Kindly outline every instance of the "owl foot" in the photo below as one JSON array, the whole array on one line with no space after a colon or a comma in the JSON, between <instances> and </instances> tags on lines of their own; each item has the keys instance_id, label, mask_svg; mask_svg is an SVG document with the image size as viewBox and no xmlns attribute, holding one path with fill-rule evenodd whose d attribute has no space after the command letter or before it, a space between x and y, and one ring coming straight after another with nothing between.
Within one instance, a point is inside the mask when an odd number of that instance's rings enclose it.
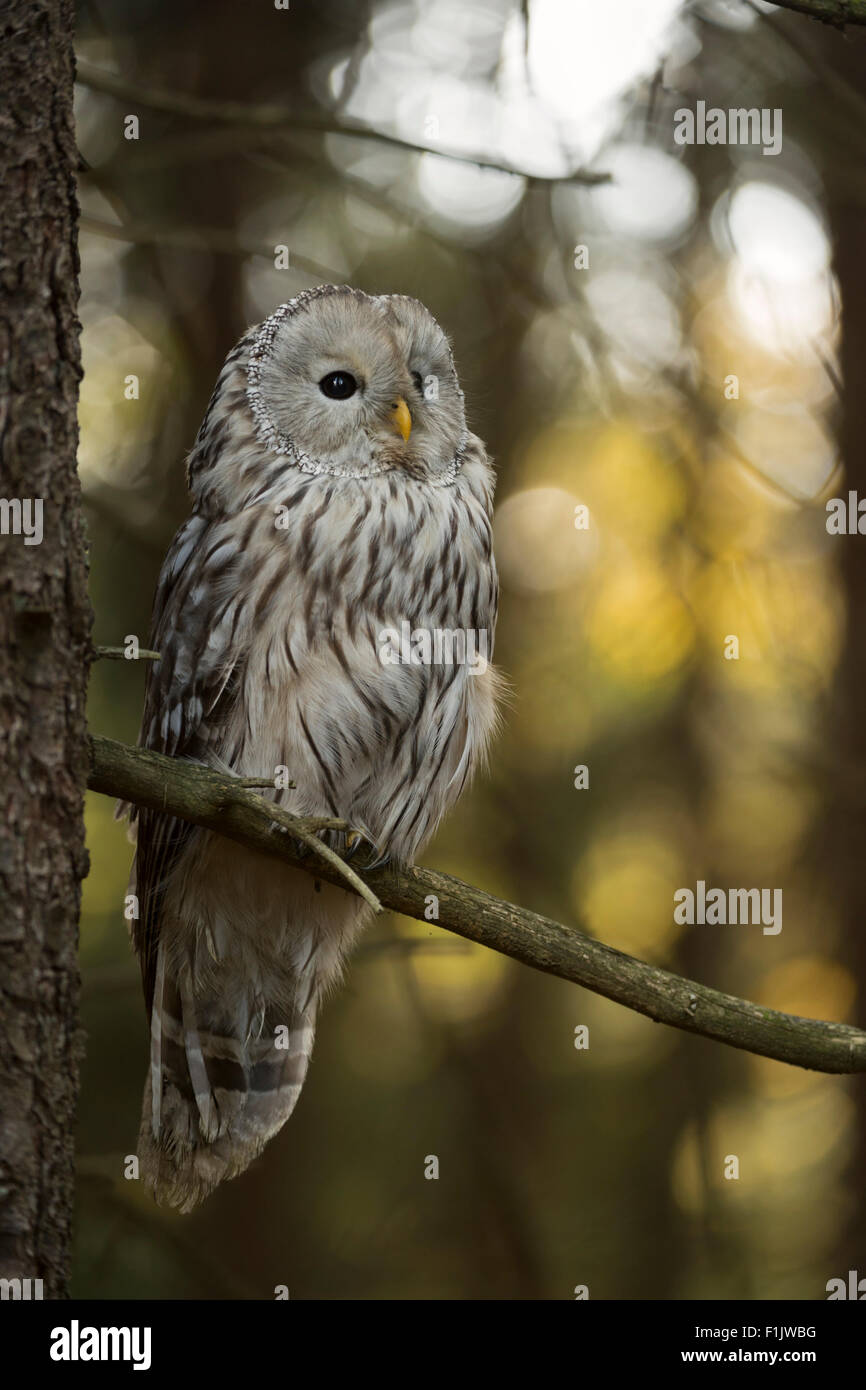
<instances>
[{"instance_id":1,"label":"owl foot","mask_svg":"<svg viewBox=\"0 0 866 1390\"><path fill-rule=\"evenodd\" d=\"M369 862L362 863L358 866L365 871L382 867L391 861L389 852L380 853L379 847L365 832L354 830L349 832L346 837L346 849L343 857L348 861L355 857L363 846L369 850L371 857Z\"/></svg>"},{"instance_id":2,"label":"owl foot","mask_svg":"<svg viewBox=\"0 0 866 1390\"><path fill-rule=\"evenodd\" d=\"M361 849L366 847L373 858L359 866L365 871L379 868L389 864L391 856L389 852L379 853L379 847L365 832L358 830L347 831L328 829L323 829L316 832L316 837L324 843L347 862L355 858ZM299 839L296 844L296 851L299 858L304 858L313 852L309 846ZM291 833L288 827L277 822L271 822L271 832L286 834Z\"/></svg>"},{"instance_id":3,"label":"owl foot","mask_svg":"<svg viewBox=\"0 0 866 1390\"><path fill-rule=\"evenodd\" d=\"M386 851L380 854L376 859L359 866L366 872L378 869L389 864L391 860L391 856L390 852Z\"/></svg>"},{"instance_id":4,"label":"owl foot","mask_svg":"<svg viewBox=\"0 0 866 1390\"><path fill-rule=\"evenodd\" d=\"M346 848L343 857L348 861L355 857L364 844L370 847L371 852L377 848L374 843L363 831L353 830L346 835Z\"/></svg>"}]
</instances>

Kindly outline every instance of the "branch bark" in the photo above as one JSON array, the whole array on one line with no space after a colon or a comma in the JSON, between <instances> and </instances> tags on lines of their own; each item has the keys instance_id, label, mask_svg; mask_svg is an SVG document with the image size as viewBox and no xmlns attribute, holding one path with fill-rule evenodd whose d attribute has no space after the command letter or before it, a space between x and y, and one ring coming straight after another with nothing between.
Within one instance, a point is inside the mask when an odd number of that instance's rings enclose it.
<instances>
[{"instance_id":1,"label":"branch bark","mask_svg":"<svg viewBox=\"0 0 866 1390\"><path fill-rule=\"evenodd\" d=\"M805 15L825 23L841 28L848 24L866 26L866 0L772 0L781 8Z\"/></svg>"},{"instance_id":2,"label":"branch bark","mask_svg":"<svg viewBox=\"0 0 866 1390\"><path fill-rule=\"evenodd\" d=\"M577 930L501 900L455 878L428 868L355 870L385 907L423 921L430 896L438 898L437 925L532 967L578 984L656 1021L744 1050L812 1070L834 1073L866 1072L866 1032L851 1026L785 1014L721 992L623 954ZM237 782L202 766L96 736L91 741L91 789L173 815L231 838L258 852L274 856L341 887L347 886L341 868L310 856L274 827L274 805Z\"/></svg>"}]
</instances>

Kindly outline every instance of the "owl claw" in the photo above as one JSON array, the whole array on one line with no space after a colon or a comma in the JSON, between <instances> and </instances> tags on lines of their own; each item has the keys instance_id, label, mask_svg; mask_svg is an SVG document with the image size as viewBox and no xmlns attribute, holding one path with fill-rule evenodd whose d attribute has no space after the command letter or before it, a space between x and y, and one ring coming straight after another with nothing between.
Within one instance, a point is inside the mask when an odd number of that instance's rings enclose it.
<instances>
[{"instance_id":1,"label":"owl claw","mask_svg":"<svg viewBox=\"0 0 866 1390\"><path fill-rule=\"evenodd\" d=\"M345 836L345 832L328 829L324 829L316 832L317 838L325 844L336 853L342 856L344 850Z\"/></svg>"},{"instance_id":2,"label":"owl claw","mask_svg":"<svg viewBox=\"0 0 866 1390\"><path fill-rule=\"evenodd\" d=\"M367 845L374 851L376 847L373 843L363 832L354 830L349 832L346 837L346 848L344 857L347 861L353 859L363 845Z\"/></svg>"},{"instance_id":3,"label":"owl claw","mask_svg":"<svg viewBox=\"0 0 866 1390\"><path fill-rule=\"evenodd\" d=\"M378 869L387 865L391 862L391 856L390 852L386 851L379 855L374 861L364 864L361 867L367 872Z\"/></svg>"},{"instance_id":4,"label":"owl claw","mask_svg":"<svg viewBox=\"0 0 866 1390\"><path fill-rule=\"evenodd\" d=\"M347 861L355 857L363 845L368 848L371 854L377 856L366 863L362 863L360 867L365 871L377 869L386 865L390 862L391 857L389 852L379 852L379 846L364 832L355 830L348 832L346 839L347 847L343 857Z\"/></svg>"},{"instance_id":5,"label":"owl claw","mask_svg":"<svg viewBox=\"0 0 866 1390\"><path fill-rule=\"evenodd\" d=\"M366 871L380 868L390 863L391 857L390 852L378 853L378 846L365 832L357 830L347 831L327 829L323 829L316 832L318 838L346 861L353 859L364 845L378 857L360 866ZM295 847L298 858L304 858L313 851L302 841L298 840ZM289 833L288 828L280 823L272 821L270 827L273 833Z\"/></svg>"}]
</instances>

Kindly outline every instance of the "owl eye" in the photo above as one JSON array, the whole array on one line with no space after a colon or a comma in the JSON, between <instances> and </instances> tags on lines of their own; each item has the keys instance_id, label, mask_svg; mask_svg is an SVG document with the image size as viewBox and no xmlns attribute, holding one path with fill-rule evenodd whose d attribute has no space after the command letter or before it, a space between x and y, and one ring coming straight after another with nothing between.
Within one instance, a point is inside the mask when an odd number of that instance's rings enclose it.
<instances>
[{"instance_id":1,"label":"owl eye","mask_svg":"<svg viewBox=\"0 0 866 1390\"><path fill-rule=\"evenodd\" d=\"M325 396L334 399L346 399L352 396L357 389L357 381L353 375L344 371L336 371L327 374L319 381L319 388Z\"/></svg>"}]
</instances>

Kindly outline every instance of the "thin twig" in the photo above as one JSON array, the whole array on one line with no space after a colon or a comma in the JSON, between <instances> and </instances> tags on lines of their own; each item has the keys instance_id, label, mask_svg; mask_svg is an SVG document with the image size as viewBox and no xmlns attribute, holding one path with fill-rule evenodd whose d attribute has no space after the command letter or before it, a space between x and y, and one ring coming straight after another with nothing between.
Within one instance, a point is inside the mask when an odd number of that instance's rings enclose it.
<instances>
[{"instance_id":1,"label":"thin twig","mask_svg":"<svg viewBox=\"0 0 866 1390\"><path fill-rule=\"evenodd\" d=\"M347 833L351 828L345 820L314 818L309 819L298 817L278 806L265 802L268 807L271 820L277 823L278 827L298 839L309 849L334 868L377 913L383 910L379 899L350 866L324 842L318 838L317 830L327 828Z\"/></svg>"},{"instance_id":2,"label":"thin twig","mask_svg":"<svg viewBox=\"0 0 866 1390\"><path fill-rule=\"evenodd\" d=\"M275 788L275 779L272 775L271 777L244 777L235 779L235 784L242 787L246 787L251 789L267 787L273 789ZM294 789L296 785L292 780L283 785L287 788Z\"/></svg>"},{"instance_id":3,"label":"thin twig","mask_svg":"<svg viewBox=\"0 0 866 1390\"><path fill-rule=\"evenodd\" d=\"M862 122L866 108L866 98L850 81L827 61L811 39L812 32L804 26L792 25L782 19L779 23L775 14L767 12L752 0L744 0L747 7L751 9L777 40L785 45L830 88L833 94L847 105L856 122ZM862 125L847 126L846 133L850 137L862 136Z\"/></svg>"},{"instance_id":4,"label":"thin twig","mask_svg":"<svg viewBox=\"0 0 866 1390\"><path fill-rule=\"evenodd\" d=\"M326 844L318 838L318 831L324 828L344 832L352 829L347 822L339 819L316 817L305 818L294 815L284 808L253 794L250 798L250 802L255 810L264 809L273 830L274 826L297 839L322 859L379 914L383 909L379 899L350 866ZM243 788L237 785L245 779L223 779L223 785L227 790L229 799L234 795L236 787L239 793Z\"/></svg>"},{"instance_id":5,"label":"thin twig","mask_svg":"<svg viewBox=\"0 0 866 1390\"><path fill-rule=\"evenodd\" d=\"M219 254L261 257L273 263L275 247L240 240L234 233L215 228L158 228L136 223L123 223L115 224L84 215L80 219L80 229L108 238L138 244L152 244L200 251L204 249ZM333 270L289 247L288 271L299 271L317 278L326 283L342 283L346 273Z\"/></svg>"},{"instance_id":6,"label":"thin twig","mask_svg":"<svg viewBox=\"0 0 866 1390\"><path fill-rule=\"evenodd\" d=\"M135 656L128 655L125 646L95 646L93 659L134 660L140 659L157 661L161 659L160 653L150 649L140 648Z\"/></svg>"},{"instance_id":7,"label":"thin twig","mask_svg":"<svg viewBox=\"0 0 866 1390\"><path fill-rule=\"evenodd\" d=\"M280 104L255 104L207 99L133 84L124 78L80 61L77 66L77 81L92 90L111 96L128 104L194 119L262 130L286 129L347 136L371 140L414 154L433 154L475 167L526 178L529 183L575 183L593 186L611 181L608 173L578 170L563 176L532 175L514 166L485 157L447 149L433 149L423 144L380 131L325 111L295 111Z\"/></svg>"},{"instance_id":8,"label":"thin twig","mask_svg":"<svg viewBox=\"0 0 866 1390\"><path fill-rule=\"evenodd\" d=\"M842 29L846 24L859 25L866 25L866 0L772 0L779 7L804 15Z\"/></svg>"}]
</instances>

